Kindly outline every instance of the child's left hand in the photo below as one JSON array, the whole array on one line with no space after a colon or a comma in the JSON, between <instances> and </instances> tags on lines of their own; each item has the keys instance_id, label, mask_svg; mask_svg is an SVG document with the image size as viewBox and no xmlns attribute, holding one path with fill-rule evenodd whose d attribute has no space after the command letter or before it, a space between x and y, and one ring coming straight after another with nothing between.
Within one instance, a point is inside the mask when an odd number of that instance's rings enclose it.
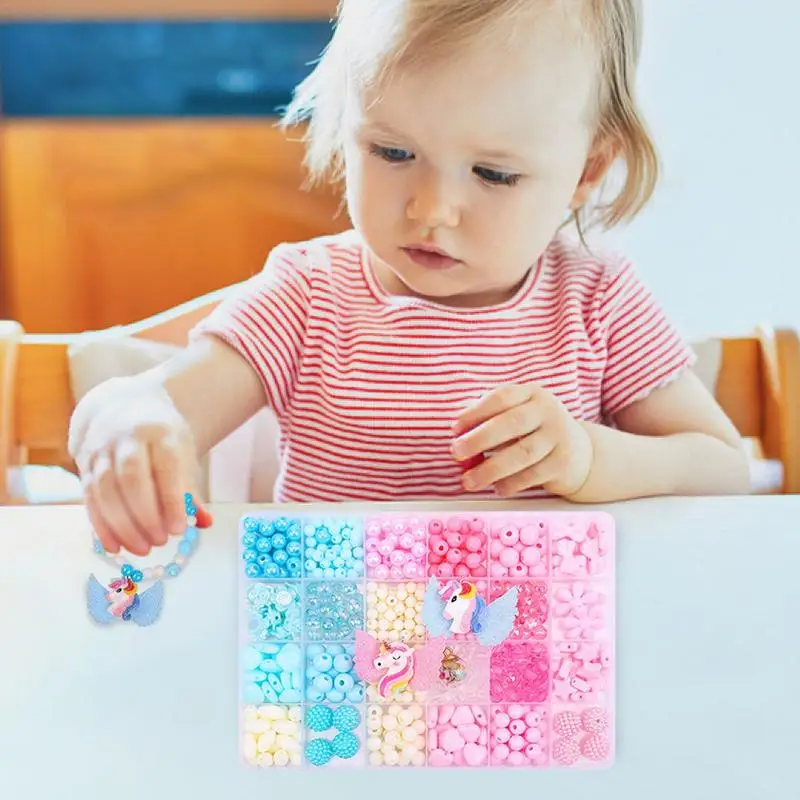
<instances>
[{"instance_id":1,"label":"child's left hand","mask_svg":"<svg viewBox=\"0 0 800 800\"><path fill-rule=\"evenodd\" d=\"M541 487L552 494L568 497L576 494L586 482L591 468L593 453L592 441L586 428L574 418L554 395L536 385L507 385L490 392L457 419L454 429L453 455L461 463L491 452L491 456L464 473L464 486L469 491L480 491L492 486L500 496L508 497L528 489Z\"/></svg>"}]
</instances>

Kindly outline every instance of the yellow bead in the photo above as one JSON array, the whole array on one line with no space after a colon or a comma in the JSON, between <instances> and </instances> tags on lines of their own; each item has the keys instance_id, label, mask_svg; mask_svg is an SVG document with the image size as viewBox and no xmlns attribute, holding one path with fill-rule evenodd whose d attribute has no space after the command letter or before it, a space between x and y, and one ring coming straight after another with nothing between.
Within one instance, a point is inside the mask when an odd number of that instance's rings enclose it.
<instances>
[{"instance_id":1,"label":"yellow bead","mask_svg":"<svg viewBox=\"0 0 800 800\"><path fill-rule=\"evenodd\" d=\"M401 742L401 737L400 733L396 730L391 730L386 733L384 739L384 743L393 747L397 747Z\"/></svg>"},{"instance_id":2,"label":"yellow bead","mask_svg":"<svg viewBox=\"0 0 800 800\"><path fill-rule=\"evenodd\" d=\"M279 749L275 752L274 757L274 761L275 765L280 767L287 766L290 761L290 756L286 750Z\"/></svg>"},{"instance_id":3,"label":"yellow bead","mask_svg":"<svg viewBox=\"0 0 800 800\"><path fill-rule=\"evenodd\" d=\"M369 758L370 765L376 767L383 766L384 762L383 754L380 752L371 752Z\"/></svg>"},{"instance_id":4,"label":"yellow bead","mask_svg":"<svg viewBox=\"0 0 800 800\"><path fill-rule=\"evenodd\" d=\"M272 754L268 752L262 752L257 759L257 763L259 767L272 767L274 764L274 758Z\"/></svg>"},{"instance_id":5,"label":"yellow bead","mask_svg":"<svg viewBox=\"0 0 800 800\"><path fill-rule=\"evenodd\" d=\"M263 733L258 737L257 744L257 748L260 753L270 752L276 740L276 735L274 731L268 731Z\"/></svg>"},{"instance_id":6,"label":"yellow bead","mask_svg":"<svg viewBox=\"0 0 800 800\"><path fill-rule=\"evenodd\" d=\"M381 750L383 744L379 736L370 736L367 740L366 746L368 751L373 752L377 752Z\"/></svg>"},{"instance_id":7,"label":"yellow bead","mask_svg":"<svg viewBox=\"0 0 800 800\"><path fill-rule=\"evenodd\" d=\"M245 734L243 741L243 752L246 759L252 763L255 763L257 756L257 742L255 736L251 734Z\"/></svg>"}]
</instances>

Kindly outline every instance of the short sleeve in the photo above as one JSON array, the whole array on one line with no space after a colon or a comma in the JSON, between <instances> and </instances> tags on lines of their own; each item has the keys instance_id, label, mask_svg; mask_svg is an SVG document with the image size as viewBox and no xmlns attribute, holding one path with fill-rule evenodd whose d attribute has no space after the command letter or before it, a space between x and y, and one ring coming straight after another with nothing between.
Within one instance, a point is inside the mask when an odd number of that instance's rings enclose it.
<instances>
[{"instance_id":1,"label":"short sleeve","mask_svg":"<svg viewBox=\"0 0 800 800\"><path fill-rule=\"evenodd\" d=\"M285 411L291 401L304 343L311 288L307 254L301 247L284 244L277 247L272 251L260 273L241 285L190 333L190 339L209 334L219 337L244 357L258 374L264 387L268 405L279 415Z\"/></svg>"},{"instance_id":2,"label":"short sleeve","mask_svg":"<svg viewBox=\"0 0 800 800\"><path fill-rule=\"evenodd\" d=\"M695 356L690 347L684 342L646 286L638 279L630 263L625 263L608 274L599 307L601 323L606 333L607 361L603 379L602 400L602 414L607 418L673 381L694 364Z\"/></svg>"}]
</instances>

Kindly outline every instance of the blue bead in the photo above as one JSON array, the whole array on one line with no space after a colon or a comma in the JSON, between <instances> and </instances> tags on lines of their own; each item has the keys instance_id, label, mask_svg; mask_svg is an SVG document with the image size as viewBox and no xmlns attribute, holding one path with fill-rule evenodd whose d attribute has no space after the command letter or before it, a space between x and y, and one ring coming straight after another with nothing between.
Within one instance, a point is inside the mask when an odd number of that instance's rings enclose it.
<instances>
[{"instance_id":1,"label":"blue bead","mask_svg":"<svg viewBox=\"0 0 800 800\"><path fill-rule=\"evenodd\" d=\"M261 683L266 680L267 677L266 674L259 670L253 670L249 671L245 671L244 676L244 681L247 683Z\"/></svg>"},{"instance_id":2,"label":"blue bead","mask_svg":"<svg viewBox=\"0 0 800 800\"><path fill-rule=\"evenodd\" d=\"M302 535L300 529L297 527L293 527L287 532L288 538L292 541L300 541Z\"/></svg>"},{"instance_id":3,"label":"blue bead","mask_svg":"<svg viewBox=\"0 0 800 800\"><path fill-rule=\"evenodd\" d=\"M328 692L326 698L328 702L333 703L340 703L344 701L345 695L339 691L334 689Z\"/></svg>"},{"instance_id":4,"label":"blue bead","mask_svg":"<svg viewBox=\"0 0 800 800\"><path fill-rule=\"evenodd\" d=\"M290 577L295 577L299 576L301 569L301 564L299 559L292 557L287 560L286 564L286 568L289 573Z\"/></svg>"},{"instance_id":5,"label":"blue bead","mask_svg":"<svg viewBox=\"0 0 800 800\"><path fill-rule=\"evenodd\" d=\"M287 538L283 534L277 533L272 536L271 540L272 548L275 550L281 550L285 548L287 543Z\"/></svg>"},{"instance_id":6,"label":"blue bead","mask_svg":"<svg viewBox=\"0 0 800 800\"><path fill-rule=\"evenodd\" d=\"M306 542L305 542L307 550L316 548L317 544L317 539L312 535L306 536Z\"/></svg>"},{"instance_id":7,"label":"blue bead","mask_svg":"<svg viewBox=\"0 0 800 800\"><path fill-rule=\"evenodd\" d=\"M320 738L309 740L305 747L305 756L307 761L314 766L325 766L334 756L333 747L330 741Z\"/></svg>"},{"instance_id":8,"label":"blue bead","mask_svg":"<svg viewBox=\"0 0 800 800\"><path fill-rule=\"evenodd\" d=\"M275 659L263 659L259 665L260 670L266 673L272 674L277 673L281 671L280 667Z\"/></svg>"},{"instance_id":9,"label":"blue bead","mask_svg":"<svg viewBox=\"0 0 800 800\"><path fill-rule=\"evenodd\" d=\"M260 552L265 553L269 553L271 550L271 540L266 537L260 537L256 543L256 549Z\"/></svg>"},{"instance_id":10,"label":"blue bead","mask_svg":"<svg viewBox=\"0 0 800 800\"><path fill-rule=\"evenodd\" d=\"M280 683L284 689L292 689L292 673L289 671L285 671L280 673Z\"/></svg>"},{"instance_id":11,"label":"blue bead","mask_svg":"<svg viewBox=\"0 0 800 800\"><path fill-rule=\"evenodd\" d=\"M280 568L274 563L267 563L263 568L264 575L268 578L275 578L279 577L280 573Z\"/></svg>"},{"instance_id":12,"label":"blue bead","mask_svg":"<svg viewBox=\"0 0 800 800\"><path fill-rule=\"evenodd\" d=\"M299 690L293 689L286 689L280 694L279 699L282 704L297 704L302 702L302 694Z\"/></svg>"},{"instance_id":13,"label":"blue bead","mask_svg":"<svg viewBox=\"0 0 800 800\"><path fill-rule=\"evenodd\" d=\"M191 553L193 548L191 543L187 541L182 541L178 546L178 553L182 555L187 556Z\"/></svg>"},{"instance_id":14,"label":"blue bead","mask_svg":"<svg viewBox=\"0 0 800 800\"><path fill-rule=\"evenodd\" d=\"M320 644L309 644L306 649L307 657L311 658L326 652L325 646Z\"/></svg>"},{"instance_id":15,"label":"blue bead","mask_svg":"<svg viewBox=\"0 0 800 800\"><path fill-rule=\"evenodd\" d=\"M258 520L252 517L246 517L243 522L243 527L247 533L251 533L256 532L259 528L260 524Z\"/></svg>"},{"instance_id":16,"label":"blue bead","mask_svg":"<svg viewBox=\"0 0 800 800\"><path fill-rule=\"evenodd\" d=\"M352 552L353 552L353 557L357 559L363 559L365 554L364 548L360 547L355 547Z\"/></svg>"},{"instance_id":17,"label":"blue bead","mask_svg":"<svg viewBox=\"0 0 800 800\"><path fill-rule=\"evenodd\" d=\"M361 545L363 542L363 531L358 527L354 527L356 528L351 529L349 536L349 541L354 545Z\"/></svg>"},{"instance_id":18,"label":"blue bead","mask_svg":"<svg viewBox=\"0 0 800 800\"><path fill-rule=\"evenodd\" d=\"M93 545L95 553L101 554L104 552L104 548L102 544L99 540L100 539L94 539Z\"/></svg>"},{"instance_id":19,"label":"blue bead","mask_svg":"<svg viewBox=\"0 0 800 800\"><path fill-rule=\"evenodd\" d=\"M284 688L280 679L277 674L273 673L267 675L267 682L272 689L276 692L276 697L278 693L282 692Z\"/></svg>"},{"instance_id":20,"label":"blue bead","mask_svg":"<svg viewBox=\"0 0 800 800\"><path fill-rule=\"evenodd\" d=\"M252 563L248 563L245 568L245 576L251 579L255 579L261 576L261 570L258 564Z\"/></svg>"},{"instance_id":21,"label":"blue bead","mask_svg":"<svg viewBox=\"0 0 800 800\"><path fill-rule=\"evenodd\" d=\"M306 716L306 725L308 729L319 733L327 731L332 727L334 718L334 713L329 707L322 705L315 705L308 710Z\"/></svg>"},{"instance_id":22,"label":"blue bead","mask_svg":"<svg viewBox=\"0 0 800 800\"><path fill-rule=\"evenodd\" d=\"M192 527L186 530L183 538L187 541L193 543L197 540L199 534L196 528Z\"/></svg>"},{"instance_id":23,"label":"blue bead","mask_svg":"<svg viewBox=\"0 0 800 800\"><path fill-rule=\"evenodd\" d=\"M347 698L349 702L357 704L361 703L364 699L364 689L362 685L357 685L348 693Z\"/></svg>"},{"instance_id":24,"label":"blue bead","mask_svg":"<svg viewBox=\"0 0 800 800\"><path fill-rule=\"evenodd\" d=\"M334 577L337 578L344 578L348 576L347 570L343 568L336 568L334 571Z\"/></svg>"},{"instance_id":25,"label":"blue bead","mask_svg":"<svg viewBox=\"0 0 800 800\"><path fill-rule=\"evenodd\" d=\"M316 670L321 673L326 673L330 671L333 666L334 661L332 657L329 653L323 653L316 656L313 661L313 665Z\"/></svg>"},{"instance_id":26,"label":"blue bead","mask_svg":"<svg viewBox=\"0 0 800 800\"><path fill-rule=\"evenodd\" d=\"M279 698L277 692L270 686L265 683L262 686L264 700L268 703L278 703Z\"/></svg>"},{"instance_id":27,"label":"blue bead","mask_svg":"<svg viewBox=\"0 0 800 800\"><path fill-rule=\"evenodd\" d=\"M287 563L288 559L288 555L285 550L275 550L272 555L274 562L279 565L283 565Z\"/></svg>"},{"instance_id":28,"label":"blue bead","mask_svg":"<svg viewBox=\"0 0 800 800\"><path fill-rule=\"evenodd\" d=\"M357 708L350 706L341 706L334 711L332 725L341 732L350 732L358 728L361 722L361 715Z\"/></svg>"},{"instance_id":29,"label":"blue bead","mask_svg":"<svg viewBox=\"0 0 800 800\"><path fill-rule=\"evenodd\" d=\"M274 529L279 532L284 532L288 530L290 526L290 522L286 518L282 517L274 521Z\"/></svg>"},{"instance_id":30,"label":"blue bead","mask_svg":"<svg viewBox=\"0 0 800 800\"><path fill-rule=\"evenodd\" d=\"M300 542L294 541L289 541L286 546L286 551L289 556L299 556L301 553L301 546Z\"/></svg>"},{"instance_id":31,"label":"blue bead","mask_svg":"<svg viewBox=\"0 0 800 800\"><path fill-rule=\"evenodd\" d=\"M259 555L257 551L253 549L248 549L243 551L242 557L245 562L256 562Z\"/></svg>"},{"instance_id":32,"label":"blue bead","mask_svg":"<svg viewBox=\"0 0 800 800\"><path fill-rule=\"evenodd\" d=\"M308 666L306 670L306 680L309 685L313 684L314 679L320 674L319 671L312 666Z\"/></svg>"},{"instance_id":33,"label":"blue bead","mask_svg":"<svg viewBox=\"0 0 800 800\"><path fill-rule=\"evenodd\" d=\"M274 530L272 522L265 520L260 520L257 529L259 536L271 536Z\"/></svg>"},{"instance_id":34,"label":"blue bead","mask_svg":"<svg viewBox=\"0 0 800 800\"><path fill-rule=\"evenodd\" d=\"M331 543L337 545L342 543L343 539L342 535L339 533L334 532L336 533L331 534Z\"/></svg>"},{"instance_id":35,"label":"blue bead","mask_svg":"<svg viewBox=\"0 0 800 800\"><path fill-rule=\"evenodd\" d=\"M309 574L313 573L317 566L315 561L311 560L307 560L305 563L305 568L307 573Z\"/></svg>"},{"instance_id":36,"label":"blue bead","mask_svg":"<svg viewBox=\"0 0 800 800\"><path fill-rule=\"evenodd\" d=\"M333 680L328 674L322 674L315 677L313 687L325 693L329 693L333 687Z\"/></svg>"},{"instance_id":37,"label":"blue bead","mask_svg":"<svg viewBox=\"0 0 800 800\"><path fill-rule=\"evenodd\" d=\"M272 563L271 555L267 554L261 554L257 557L256 562L263 568L268 564Z\"/></svg>"},{"instance_id":38,"label":"blue bead","mask_svg":"<svg viewBox=\"0 0 800 800\"><path fill-rule=\"evenodd\" d=\"M334 568L339 568L344 567L346 563L344 559L340 557L335 557L337 558L334 558L332 563Z\"/></svg>"},{"instance_id":39,"label":"blue bead","mask_svg":"<svg viewBox=\"0 0 800 800\"><path fill-rule=\"evenodd\" d=\"M349 673L353 666L353 659L347 654L339 654L334 659L333 666L336 672L340 674L345 673Z\"/></svg>"},{"instance_id":40,"label":"blue bead","mask_svg":"<svg viewBox=\"0 0 800 800\"><path fill-rule=\"evenodd\" d=\"M246 548L254 547L258 537L256 536L255 532L246 532L242 537L242 545Z\"/></svg>"},{"instance_id":41,"label":"blue bead","mask_svg":"<svg viewBox=\"0 0 800 800\"><path fill-rule=\"evenodd\" d=\"M171 563L166 566L166 573L171 577L177 577L180 572L180 568L176 563Z\"/></svg>"},{"instance_id":42,"label":"blue bead","mask_svg":"<svg viewBox=\"0 0 800 800\"><path fill-rule=\"evenodd\" d=\"M355 682L349 673L343 673L336 676L334 680L334 688L339 692L346 694L352 689L354 688Z\"/></svg>"},{"instance_id":43,"label":"blue bead","mask_svg":"<svg viewBox=\"0 0 800 800\"><path fill-rule=\"evenodd\" d=\"M259 651L255 648L251 646L246 646L242 652L242 664L245 670L255 670L260 664L262 660Z\"/></svg>"},{"instance_id":44,"label":"blue bead","mask_svg":"<svg viewBox=\"0 0 800 800\"><path fill-rule=\"evenodd\" d=\"M263 703L263 693L259 685L254 683L244 685L243 690L243 699L245 704L250 705L257 705Z\"/></svg>"},{"instance_id":45,"label":"blue bead","mask_svg":"<svg viewBox=\"0 0 800 800\"><path fill-rule=\"evenodd\" d=\"M322 702L325 698L325 692L321 691L311 684L306 691L306 699L310 702Z\"/></svg>"},{"instance_id":46,"label":"blue bead","mask_svg":"<svg viewBox=\"0 0 800 800\"><path fill-rule=\"evenodd\" d=\"M335 576L335 572L332 568L327 568L323 570L323 576L328 579L331 579L337 577Z\"/></svg>"},{"instance_id":47,"label":"blue bead","mask_svg":"<svg viewBox=\"0 0 800 800\"><path fill-rule=\"evenodd\" d=\"M326 646L326 652L332 656L340 655L346 652L345 648L342 644L331 643Z\"/></svg>"},{"instance_id":48,"label":"blue bead","mask_svg":"<svg viewBox=\"0 0 800 800\"><path fill-rule=\"evenodd\" d=\"M360 747L359 739L353 734L349 732L341 732L334 737L331 743L331 747L333 751L334 755L342 759L350 759L354 757L358 754Z\"/></svg>"}]
</instances>

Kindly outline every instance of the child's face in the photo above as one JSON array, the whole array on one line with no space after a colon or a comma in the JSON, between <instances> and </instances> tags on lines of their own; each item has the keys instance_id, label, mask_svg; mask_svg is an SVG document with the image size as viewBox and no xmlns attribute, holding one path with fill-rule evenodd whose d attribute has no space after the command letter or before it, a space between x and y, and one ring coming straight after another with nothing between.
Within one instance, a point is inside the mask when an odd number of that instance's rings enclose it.
<instances>
[{"instance_id":1,"label":"child's face","mask_svg":"<svg viewBox=\"0 0 800 800\"><path fill-rule=\"evenodd\" d=\"M594 135L594 114L598 81L596 56L565 20L563 12L546 11L524 33L518 29L512 41L500 46L498 38L464 48L457 57L435 62L415 71L395 75L377 98L363 97L348 110L345 125L346 184L350 216L376 258L375 266L386 289L394 293L411 293L453 305L474 306L498 303L511 296L568 215L585 200L586 187L579 188ZM431 245L445 252L451 260L413 249Z\"/></svg>"}]
</instances>

